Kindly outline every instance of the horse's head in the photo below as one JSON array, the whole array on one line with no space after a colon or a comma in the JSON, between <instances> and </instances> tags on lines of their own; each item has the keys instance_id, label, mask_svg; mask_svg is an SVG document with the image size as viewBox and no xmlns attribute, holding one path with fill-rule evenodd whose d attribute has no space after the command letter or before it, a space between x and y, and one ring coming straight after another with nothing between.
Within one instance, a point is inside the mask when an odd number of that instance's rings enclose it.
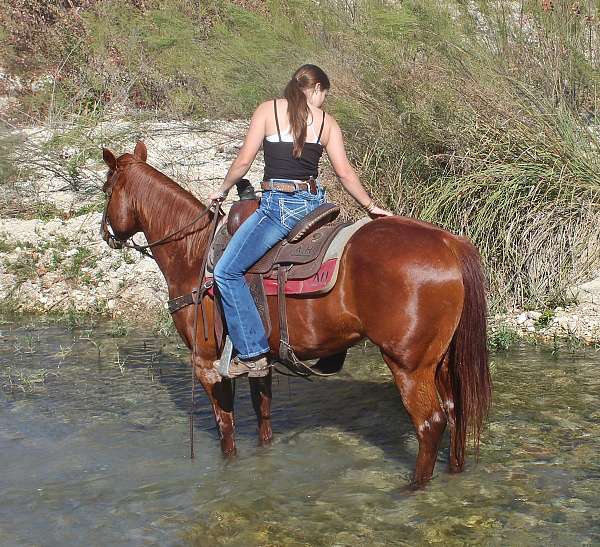
<instances>
[{"instance_id":1,"label":"horse's head","mask_svg":"<svg viewBox=\"0 0 600 547\"><path fill-rule=\"evenodd\" d=\"M124 154L118 158L108 149L103 148L103 158L109 169L102 191L106 194L107 201L101 224L101 233L104 240L113 248L121 248L120 243L126 240L136 233L141 230L138 221L132 198L128 188L129 184L128 169L132 164L146 161L147 155L147 150L145 145L142 141L138 141L133 154ZM112 235L109 230L109 226L112 230Z\"/></svg>"}]
</instances>

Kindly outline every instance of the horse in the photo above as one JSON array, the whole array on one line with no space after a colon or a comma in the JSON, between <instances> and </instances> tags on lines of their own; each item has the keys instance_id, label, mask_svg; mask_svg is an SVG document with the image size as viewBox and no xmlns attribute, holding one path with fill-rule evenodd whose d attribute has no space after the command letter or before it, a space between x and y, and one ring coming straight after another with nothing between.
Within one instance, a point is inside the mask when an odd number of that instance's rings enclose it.
<instances>
[{"instance_id":1,"label":"horse","mask_svg":"<svg viewBox=\"0 0 600 547\"><path fill-rule=\"evenodd\" d=\"M434 225L411 218L392 216L369 221L351 236L342 254L338 279L330 292L312 298L287 296L287 311L291 345L300 359L315 359L339 354L366 338L380 348L418 437L418 452L411 485L423 487L432 477L443 432L450 428L449 473L463 471L468 437L477 449L491 400L491 381L488 363L486 328L486 283L478 250L466 239ZM146 145L140 140L133 151L117 157L105 147L102 156L109 169L103 188L107 198L103 219L103 239L124 242L140 231L148 241L157 241L152 253L166 281L170 299L190 293L198 284L200 265L210 239L209 234L215 212L168 177L147 163ZM214 328L209 328L207 339L196 325L193 305L173 313L175 328L191 352L192 373L210 398L224 456L236 453L232 381L221 377L213 366L218 351ZM272 438L271 415L272 371L265 378L249 378L252 403L257 416L259 443L268 444ZM216 310L211 296L203 296L207 323L213 327ZM272 355L277 356L279 332L276 318L269 339ZM278 316L276 297L267 298L272 319Z\"/></svg>"}]
</instances>

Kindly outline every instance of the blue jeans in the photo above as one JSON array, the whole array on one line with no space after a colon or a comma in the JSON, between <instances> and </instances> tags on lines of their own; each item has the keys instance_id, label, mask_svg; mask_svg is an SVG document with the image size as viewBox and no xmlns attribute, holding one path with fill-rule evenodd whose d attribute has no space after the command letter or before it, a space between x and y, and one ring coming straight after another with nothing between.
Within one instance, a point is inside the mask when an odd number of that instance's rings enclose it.
<instances>
[{"instance_id":1,"label":"blue jeans","mask_svg":"<svg viewBox=\"0 0 600 547\"><path fill-rule=\"evenodd\" d=\"M284 239L293 227L305 216L325 201L325 190L320 187L316 195L306 191L299 191L292 193L286 193L275 190L264 191L259 208L236 231L214 269L213 275L220 294L228 332L234 347L240 358L252 358L269 351L269 346L263 324L243 274L261 257L280 240Z\"/></svg>"}]
</instances>

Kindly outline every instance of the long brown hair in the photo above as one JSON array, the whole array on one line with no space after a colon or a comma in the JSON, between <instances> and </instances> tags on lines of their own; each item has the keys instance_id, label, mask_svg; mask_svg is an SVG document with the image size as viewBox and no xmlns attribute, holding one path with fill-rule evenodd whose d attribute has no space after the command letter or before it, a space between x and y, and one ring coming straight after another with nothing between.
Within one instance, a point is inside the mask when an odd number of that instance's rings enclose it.
<instances>
[{"instance_id":1,"label":"long brown hair","mask_svg":"<svg viewBox=\"0 0 600 547\"><path fill-rule=\"evenodd\" d=\"M307 126L307 122L309 109L306 97L303 90L314 88L318 82L323 90L328 90L330 87L330 82L328 77L322 69L315 65L305 64L298 68L284 89L284 96L288 102L288 106L287 111L294 143L292 155L296 158L300 157L306 140Z\"/></svg>"}]
</instances>

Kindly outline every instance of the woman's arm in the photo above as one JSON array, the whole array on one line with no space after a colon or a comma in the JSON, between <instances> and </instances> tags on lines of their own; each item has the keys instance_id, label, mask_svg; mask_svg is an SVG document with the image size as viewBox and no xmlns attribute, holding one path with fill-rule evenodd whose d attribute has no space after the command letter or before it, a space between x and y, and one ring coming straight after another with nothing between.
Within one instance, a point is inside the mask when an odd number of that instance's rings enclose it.
<instances>
[{"instance_id":1,"label":"woman's arm","mask_svg":"<svg viewBox=\"0 0 600 547\"><path fill-rule=\"evenodd\" d=\"M244 177L250 168L259 150L265 136L266 118L266 109L270 103L267 102L260 105L255 111L251 119L249 129L243 144L237 156L231 165L223 182L219 190L210 194L208 199L224 199L230 188L234 186L238 181Z\"/></svg>"},{"instance_id":2,"label":"woman's arm","mask_svg":"<svg viewBox=\"0 0 600 547\"><path fill-rule=\"evenodd\" d=\"M336 121L329 115L330 125L328 140L326 146L326 150L333 168L341 183L346 190L370 216L388 216L393 214L376 206L371 198L362 185L355 171L348 160L345 150L342 133L340 128Z\"/></svg>"}]
</instances>

